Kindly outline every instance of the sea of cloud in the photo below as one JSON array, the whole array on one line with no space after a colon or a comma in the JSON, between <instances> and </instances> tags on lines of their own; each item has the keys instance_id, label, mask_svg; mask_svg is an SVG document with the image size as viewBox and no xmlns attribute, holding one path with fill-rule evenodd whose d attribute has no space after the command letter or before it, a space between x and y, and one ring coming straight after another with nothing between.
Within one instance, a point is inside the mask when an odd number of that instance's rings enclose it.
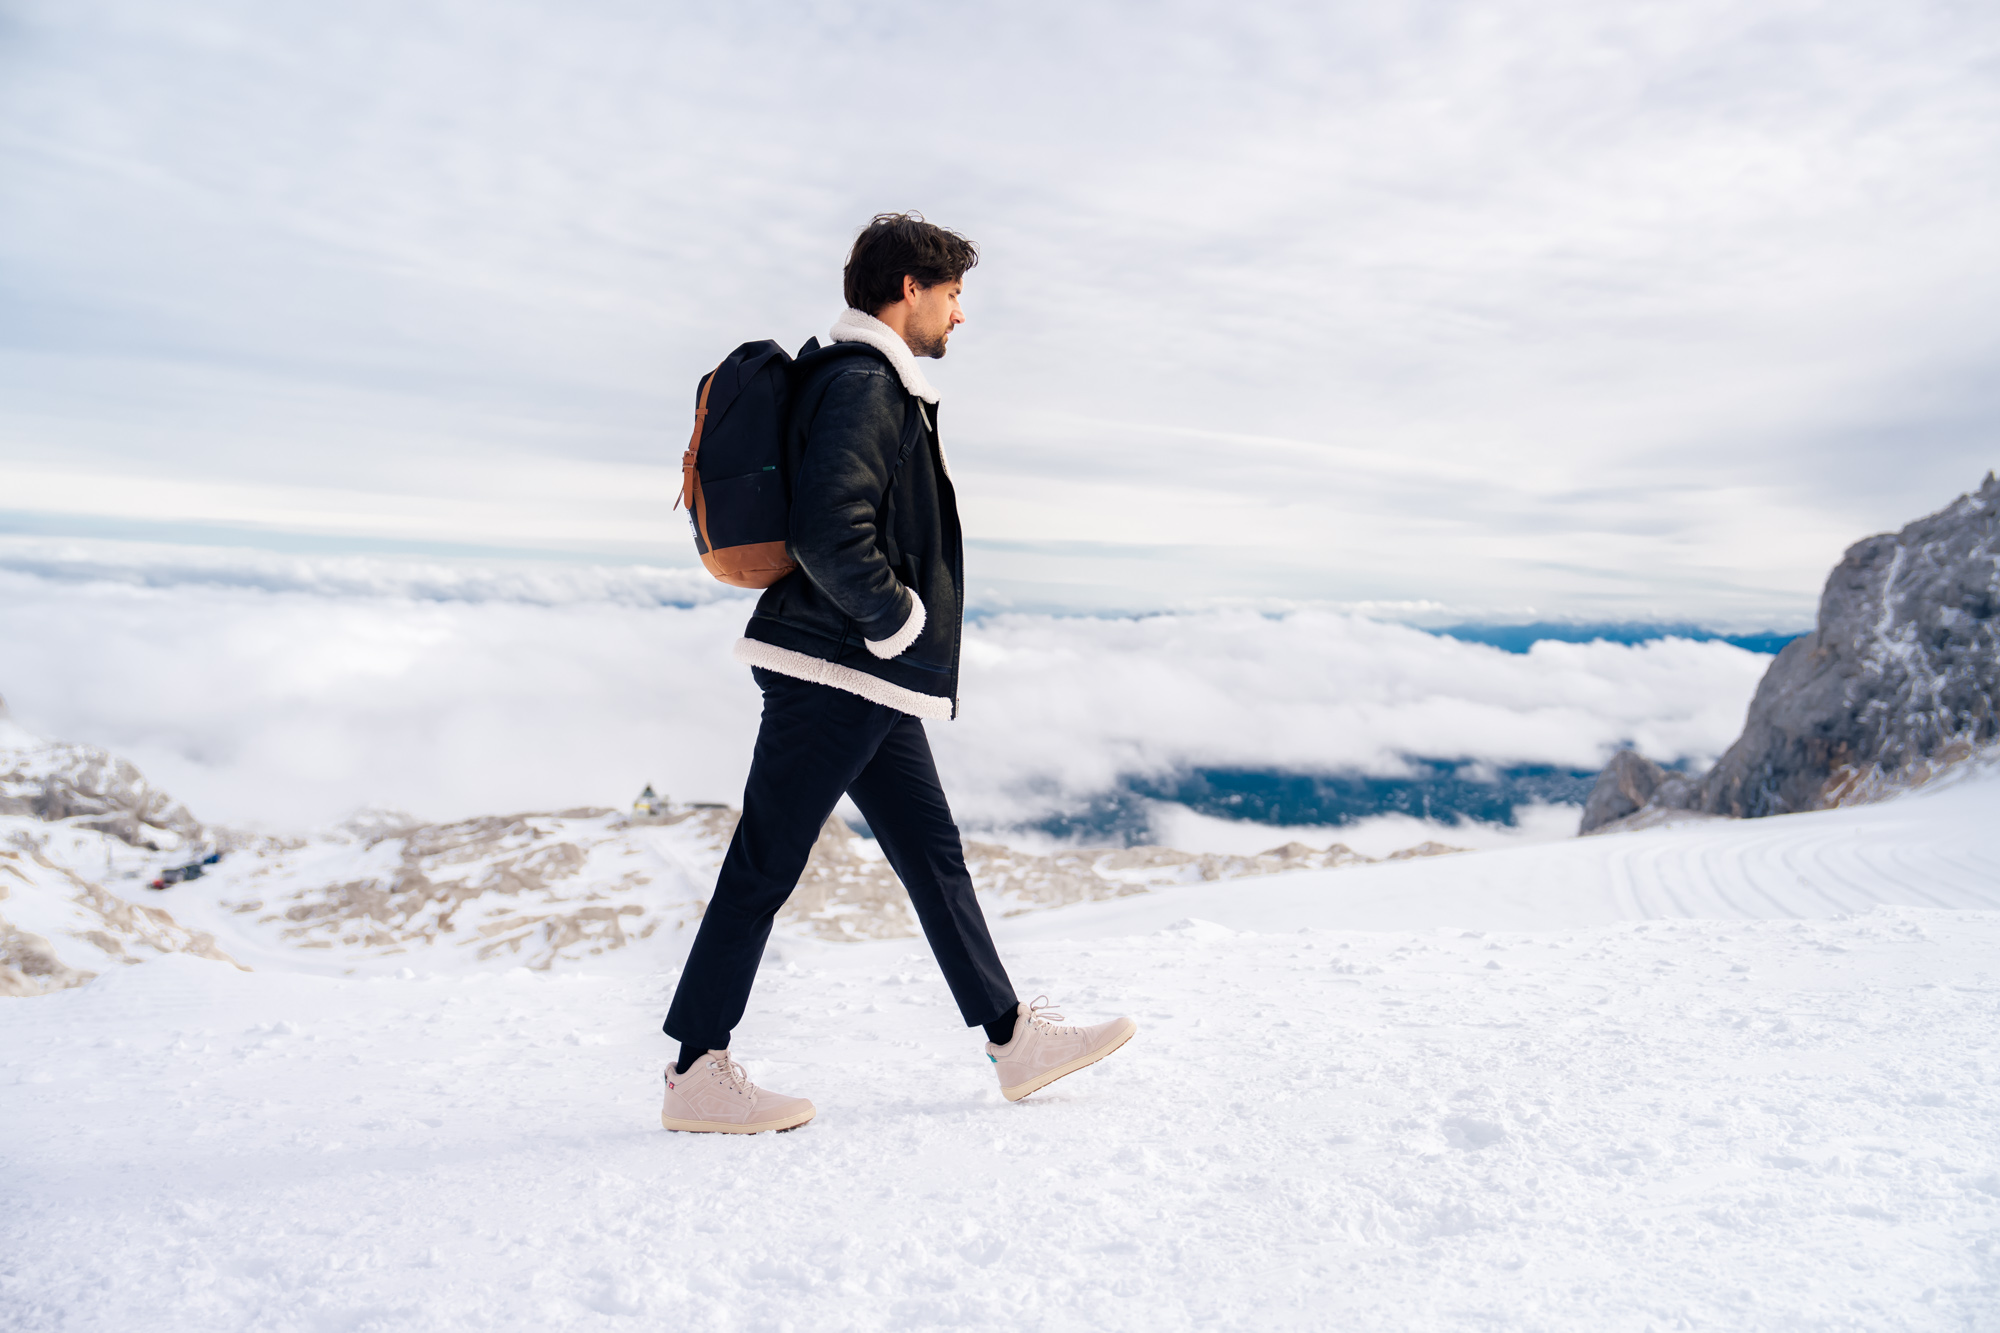
<instances>
[{"instance_id":1,"label":"sea of cloud","mask_svg":"<svg viewBox=\"0 0 2000 1333\"><path fill-rule=\"evenodd\" d=\"M571 565L490 565L0 538L0 689L18 720L45 735L100 744L128 755L207 819L278 829L319 826L360 807L395 807L430 817L627 802L646 782L679 799L736 800L758 720L758 692L729 654L750 601L672 570ZM1767 658L1720 642L1539 643L1519 654L1342 612L1302 609L1283 614L1223 610L1117 619L1011 614L978 617L966 628L961 718L929 728L954 807L968 828L1010 827L1073 806L1133 775L1163 775L1191 766L1399 775L1408 756L1464 760L1476 771L1526 763L1590 769L1625 742L1659 758L1707 762L1733 739ZM1182 818L1167 825L1195 836L1207 826Z\"/></svg>"}]
</instances>

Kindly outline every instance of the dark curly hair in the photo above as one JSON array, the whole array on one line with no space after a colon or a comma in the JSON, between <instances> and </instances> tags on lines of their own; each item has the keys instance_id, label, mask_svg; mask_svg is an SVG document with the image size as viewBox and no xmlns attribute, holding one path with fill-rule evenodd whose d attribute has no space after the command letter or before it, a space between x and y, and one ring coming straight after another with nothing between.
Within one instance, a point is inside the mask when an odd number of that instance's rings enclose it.
<instances>
[{"instance_id":1,"label":"dark curly hair","mask_svg":"<svg viewBox=\"0 0 2000 1333\"><path fill-rule=\"evenodd\" d=\"M848 306L873 315L902 298L905 274L926 288L959 279L978 262L977 246L967 238L928 222L918 212L877 214L857 236L844 271L844 293Z\"/></svg>"}]
</instances>

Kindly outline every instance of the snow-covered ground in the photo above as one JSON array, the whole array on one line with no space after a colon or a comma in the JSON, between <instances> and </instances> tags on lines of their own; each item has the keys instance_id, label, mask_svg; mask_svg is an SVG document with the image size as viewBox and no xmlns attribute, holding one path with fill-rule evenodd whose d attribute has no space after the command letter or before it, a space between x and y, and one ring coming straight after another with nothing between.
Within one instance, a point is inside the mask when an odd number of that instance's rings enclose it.
<instances>
[{"instance_id":1,"label":"snow-covered ground","mask_svg":"<svg viewBox=\"0 0 2000 1333\"><path fill-rule=\"evenodd\" d=\"M828 943L796 931L776 943L736 1046L756 1077L821 1108L798 1133L725 1139L666 1134L656 1126L658 1070L670 1047L657 1030L682 944L664 933L581 969L471 968L354 978L283 969L247 914L196 914L189 884L161 897L256 971L174 953L46 997L0 1001L0 1126L8 1204L0 1218L0 1326L27 1329L916 1328L1991 1329L2000 1321L2000 783L1989 774L1880 805L1743 823L1716 823L1420 861L1197 884L1003 919L997 929L1023 994L1050 993L1076 1019L1131 1013L1141 1035L1111 1061L1009 1106L917 942Z\"/></svg>"}]
</instances>

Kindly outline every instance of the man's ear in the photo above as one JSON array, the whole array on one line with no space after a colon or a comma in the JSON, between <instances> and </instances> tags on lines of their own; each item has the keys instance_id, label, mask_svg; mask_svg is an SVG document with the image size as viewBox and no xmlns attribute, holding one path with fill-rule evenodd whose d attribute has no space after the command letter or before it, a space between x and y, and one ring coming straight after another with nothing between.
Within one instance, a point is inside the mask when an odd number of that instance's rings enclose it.
<instances>
[{"instance_id":1,"label":"man's ear","mask_svg":"<svg viewBox=\"0 0 2000 1333\"><path fill-rule=\"evenodd\" d=\"M902 299L906 301L914 301L923 289L912 275L905 274L903 286Z\"/></svg>"}]
</instances>

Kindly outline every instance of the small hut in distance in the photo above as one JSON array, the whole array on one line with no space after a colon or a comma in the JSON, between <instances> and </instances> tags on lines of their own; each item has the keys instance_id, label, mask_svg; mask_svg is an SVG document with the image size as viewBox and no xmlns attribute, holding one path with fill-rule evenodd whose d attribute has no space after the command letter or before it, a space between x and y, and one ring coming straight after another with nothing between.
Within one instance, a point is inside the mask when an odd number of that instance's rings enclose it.
<instances>
[{"instance_id":1,"label":"small hut in distance","mask_svg":"<svg viewBox=\"0 0 2000 1333\"><path fill-rule=\"evenodd\" d=\"M656 793L650 782L634 801L627 824L672 824L688 818L694 812L729 809L725 804L716 802L692 801L680 803L677 811L669 798Z\"/></svg>"},{"instance_id":2,"label":"small hut in distance","mask_svg":"<svg viewBox=\"0 0 2000 1333\"><path fill-rule=\"evenodd\" d=\"M660 822L668 815L671 803L667 798L656 793L649 782L632 804L631 818L632 822Z\"/></svg>"}]
</instances>

